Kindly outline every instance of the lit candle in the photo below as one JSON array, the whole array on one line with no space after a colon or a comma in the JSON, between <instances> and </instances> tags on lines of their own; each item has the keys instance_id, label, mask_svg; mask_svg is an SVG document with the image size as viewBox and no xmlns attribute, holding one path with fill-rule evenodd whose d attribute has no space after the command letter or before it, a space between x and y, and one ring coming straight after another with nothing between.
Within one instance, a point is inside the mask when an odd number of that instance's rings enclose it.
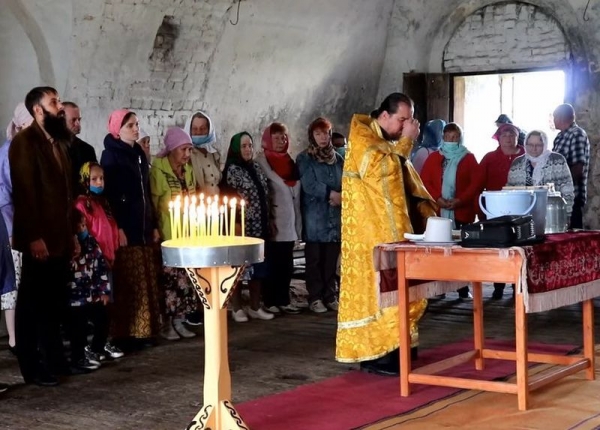
<instances>
[{"instance_id":1,"label":"lit candle","mask_svg":"<svg viewBox=\"0 0 600 430\"><path fill-rule=\"evenodd\" d=\"M202 205L198 205L197 210L197 214L198 234L201 239L205 234L205 212L204 203L200 204Z\"/></svg>"},{"instance_id":2,"label":"lit candle","mask_svg":"<svg viewBox=\"0 0 600 430\"><path fill-rule=\"evenodd\" d=\"M224 235L224 213L226 212L225 207L226 206L220 206L219 209L219 235L222 236Z\"/></svg>"},{"instance_id":3,"label":"lit candle","mask_svg":"<svg viewBox=\"0 0 600 430\"><path fill-rule=\"evenodd\" d=\"M212 228L211 226L212 235L215 237L219 235L219 212L218 208L217 203L216 201L213 202L212 213Z\"/></svg>"},{"instance_id":4,"label":"lit candle","mask_svg":"<svg viewBox=\"0 0 600 430\"><path fill-rule=\"evenodd\" d=\"M170 224L170 239L174 238L175 231L174 214L174 205L173 201L170 201L168 205L169 209Z\"/></svg>"},{"instance_id":5,"label":"lit candle","mask_svg":"<svg viewBox=\"0 0 600 430\"><path fill-rule=\"evenodd\" d=\"M235 218L236 204L236 200L234 197L230 202L230 230L230 234L231 236L235 236Z\"/></svg>"},{"instance_id":6,"label":"lit candle","mask_svg":"<svg viewBox=\"0 0 600 430\"><path fill-rule=\"evenodd\" d=\"M190 219L189 223L190 227L190 237L191 239L195 239L196 235L196 207L193 203L190 207L190 212L189 210L190 215Z\"/></svg>"},{"instance_id":7,"label":"lit candle","mask_svg":"<svg viewBox=\"0 0 600 430\"><path fill-rule=\"evenodd\" d=\"M181 201L179 197L180 196L178 196L175 201L174 205L175 211L175 230L174 235L173 235L175 239L181 237Z\"/></svg>"},{"instance_id":8,"label":"lit candle","mask_svg":"<svg viewBox=\"0 0 600 430\"><path fill-rule=\"evenodd\" d=\"M189 237L189 197L186 195L184 199L183 221L183 236L184 238Z\"/></svg>"},{"instance_id":9,"label":"lit candle","mask_svg":"<svg viewBox=\"0 0 600 430\"><path fill-rule=\"evenodd\" d=\"M228 204L228 197L226 196L225 195L223 200L224 202L224 220L223 220L225 231L225 236L229 236L228 214L227 212Z\"/></svg>"},{"instance_id":10,"label":"lit candle","mask_svg":"<svg viewBox=\"0 0 600 430\"><path fill-rule=\"evenodd\" d=\"M245 237L245 201L243 198L240 203L241 207L241 225L242 237Z\"/></svg>"}]
</instances>

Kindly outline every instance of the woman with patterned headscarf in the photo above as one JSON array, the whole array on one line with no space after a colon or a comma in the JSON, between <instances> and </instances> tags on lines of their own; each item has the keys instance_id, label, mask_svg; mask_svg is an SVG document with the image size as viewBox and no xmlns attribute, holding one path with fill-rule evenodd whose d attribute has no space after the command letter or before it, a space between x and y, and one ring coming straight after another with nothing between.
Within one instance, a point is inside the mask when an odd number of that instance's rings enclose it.
<instances>
[{"instance_id":1,"label":"woman with patterned headscarf","mask_svg":"<svg viewBox=\"0 0 600 430\"><path fill-rule=\"evenodd\" d=\"M300 184L296 164L288 152L289 146L289 136L287 127L281 123L275 122L265 129L262 138L263 152L258 155L256 160L267 177L268 181L271 205L271 234L265 245L265 252L269 275L265 283L263 291L263 296L266 308L271 312L277 314L281 312L293 314L299 313L300 309L290 304L290 284L293 272L293 251L295 242L301 238L301 231L302 225L300 203Z\"/></svg>"},{"instance_id":2,"label":"woman with patterned headscarf","mask_svg":"<svg viewBox=\"0 0 600 430\"><path fill-rule=\"evenodd\" d=\"M254 151L252 138L248 132L242 132L233 136L230 143L227 160L221 185L221 191L233 197L241 198L246 202L245 223L245 234L251 237L266 239L269 234L269 216L267 179L261 168L254 159ZM250 306L244 309L241 305L241 289L236 289L232 297L232 316L235 322L247 322L249 317L257 319L269 320L273 318L273 314L265 311L260 306L262 285L267 275L266 262L254 264L244 275L248 283L250 295Z\"/></svg>"},{"instance_id":3,"label":"woman with patterned headscarf","mask_svg":"<svg viewBox=\"0 0 600 430\"><path fill-rule=\"evenodd\" d=\"M302 193L303 238L305 242L306 276L306 286L309 294L308 301L310 310L317 313L326 312L328 308L335 311L339 310L336 292L336 270L341 244L341 186L343 167L343 158L336 152L332 142L332 125L326 118L318 118L310 124L308 131L309 147L297 157Z\"/></svg>"},{"instance_id":4,"label":"woman with patterned headscarf","mask_svg":"<svg viewBox=\"0 0 600 430\"><path fill-rule=\"evenodd\" d=\"M438 150L441 146L443 142L443 132L446 122L440 119L436 119L427 122L424 127L422 140L420 144L411 155L411 161L416 171L420 174L426 161L430 154Z\"/></svg>"}]
</instances>

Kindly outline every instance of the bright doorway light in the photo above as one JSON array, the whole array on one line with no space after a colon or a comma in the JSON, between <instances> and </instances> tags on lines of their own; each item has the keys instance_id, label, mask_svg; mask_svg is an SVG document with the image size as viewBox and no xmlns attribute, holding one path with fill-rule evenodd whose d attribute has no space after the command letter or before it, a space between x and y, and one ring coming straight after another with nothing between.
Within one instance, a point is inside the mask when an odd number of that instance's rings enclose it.
<instances>
[{"instance_id":1,"label":"bright doorway light","mask_svg":"<svg viewBox=\"0 0 600 430\"><path fill-rule=\"evenodd\" d=\"M553 140L557 133L552 120L552 113L558 105L564 103L565 89L565 73L561 70L545 71L504 74L491 74L454 77L454 120L463 127L465 145L480 161L486 153L496 149L498 144L492 137L496 130L495 121L500 114L507 114L515 125L527 132L536 129L544 131L548 134L551 150Z\"/></svg>"}]
</instances>

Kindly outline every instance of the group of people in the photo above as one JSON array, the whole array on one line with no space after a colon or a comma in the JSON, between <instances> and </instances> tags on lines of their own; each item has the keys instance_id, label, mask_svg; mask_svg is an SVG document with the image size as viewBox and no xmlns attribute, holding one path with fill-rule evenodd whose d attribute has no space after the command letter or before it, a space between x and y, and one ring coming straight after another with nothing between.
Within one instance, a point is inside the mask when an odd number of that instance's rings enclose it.
<instances>
[{"instance_id":1,"label":"group of people","mask_svg":"<svg viewBox=\"0 0 600 430\"><path fill-rule=\"evenodd\" d=\"M176 196L197 193L243 198L246 202L245 234L265 240L265 261L245 269L244 278L250 291L250 303L244 307L239 287L231 302L233 320L244 323L250 318L269 320L278 314L297 314L302 310L289 302L295 243L305 241L308 306L316 314L338 309L336 278L341 239L341 187L346 137L334 134L332 124L325 118L317 118L308 128L306 148L294 161L289 152L290 138L287 126L276 121L268 126L261 136L262 151L258 152L251 134L244 131L233 135L225 152L217 140L214 124L205 112L194 112L182 128L169 126L164 135L164 148L152 159L148 134L141 129L135 112L121 108L111 113L99 163L93 147L77 137L81 130L81 113L76 103L61 101L54 87L35 87L17 107L7 133L7 141L0 149L0 219L2 307L6 312L10 349L16 353L25 382L49 387L59 383L58 376L91 372L99 368L104 359L124 356L117 345L152 346L157 336L172 340L196 336L188 326L202 324L202 310L185 270L161 266L160 243L171 238L168 204ZM61 335L61 326L70 342L70 360L66 360ZM88 344L89 325L93 326L93 340Z\"/></svg>"},{"instance_id":2,"label":"group of people","mask_svg":"<svg viewBox=\"0 0 600 430\"><path fill-rule=\"evenodd\" d=\"M363 370L383 375L395 375L399 373L397 296L386 294L385 270L376 273L372 249L378 244L403 240L403 233L423 233L427 217L436 215L452 219L456 228L482 217L477 203L483 190L499 190L508 185L533 186L553 183L568 203L572 228L582 228L582 210L586 201L586 187L590 148L586 132L577 125L573 107L565 103L554 110L554 122L559 132L551 151L545 132L537 130L527 133L519 145L520 130L504 115L499 118L494 138L498 141L498 148L486 155L479 164L463 143L463 129L457 124L434 119L426 124L421 144L414 146L421 125L413 117L414 109L413 101L402 93L392 93L369 115L355 115L352 119L343 177L342 248L342 264L336 348L336 359L343 362L359 362ZM426 309L426 299L410 303L410 331L414 357L418 343L418 322ZM502 298L504 284L495 285L494 298ZM469 291L463 288L459 292L460 297L468 297Z\"/></svg>"},{"instance_id":3,"label":"group of people","mask_svg":"<svg viewBox=\"0 0 600 430\"><path fill-rule=\"evenodd\" d=\"M438 215L454 220L455 228L460 229L461 225L474 222L477 215L481 220L485 217L479 207L479 197L482 191L497 191L506 186L541 186L552 184L566 201L571 228L583 228L583 210L587 195L587 178L589 163L590 145L585 131L577 125L573 107L567 103L557 107L554 112L554 124L559 131L551 151L546 133L540 130L533 130L526 134L513 124L508 116L502 115L496 120L497 130L493 136L498 142L498 147L484 156L479 164L463 143L463 131L458 124L435 120L430 121L426 124L422 142L413 155L413 160L425 186L439 207ZM502 299L504 286L496 283L493 299ZM464 288L458 291L461 298L469 297L468 289Z\"/></svg>"}]
</instances>

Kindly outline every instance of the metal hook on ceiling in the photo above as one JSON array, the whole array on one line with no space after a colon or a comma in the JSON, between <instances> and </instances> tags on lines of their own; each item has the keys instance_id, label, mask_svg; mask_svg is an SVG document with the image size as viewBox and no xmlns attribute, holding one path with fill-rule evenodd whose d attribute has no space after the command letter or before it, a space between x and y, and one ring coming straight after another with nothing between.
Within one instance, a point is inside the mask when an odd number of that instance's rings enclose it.
<instances>
[{"instance_id":1,"label":"metal hook on ceiling","mask_svg":"<svg viewBox=\"0 0 600 430\"><path fill-rule=\"evenodd\" d=\"M237 7L236 20L234 24L234 22L230 20L230 24L235 26L236 25L239 23L240 11L241 1L243 0L238 0L237 3Z\"/></svg>"}]
</instances>

